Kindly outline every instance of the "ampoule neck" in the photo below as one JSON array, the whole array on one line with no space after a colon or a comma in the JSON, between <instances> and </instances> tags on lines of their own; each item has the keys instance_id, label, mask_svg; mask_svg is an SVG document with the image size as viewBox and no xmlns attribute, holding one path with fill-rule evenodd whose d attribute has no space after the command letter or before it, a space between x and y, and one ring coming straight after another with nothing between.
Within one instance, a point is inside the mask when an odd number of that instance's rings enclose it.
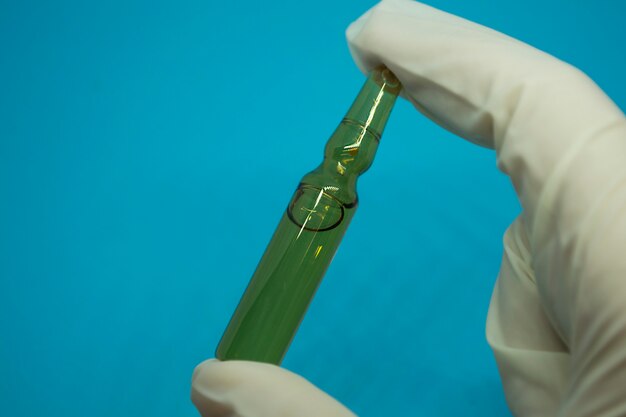
<instances>
[{"instance_id":1,"label":"ampoule neck","mask_svg":"<svg viewBox=\"0 0 626 417\"><path fill-rule=\"evenodd\" d=\"M372 133L377 139L381 136L394 104L397 97L402 88L400 82L390 70L383 66L373 70L345 116L345 120L360 125Z\"/></svg>"}]
</instances>

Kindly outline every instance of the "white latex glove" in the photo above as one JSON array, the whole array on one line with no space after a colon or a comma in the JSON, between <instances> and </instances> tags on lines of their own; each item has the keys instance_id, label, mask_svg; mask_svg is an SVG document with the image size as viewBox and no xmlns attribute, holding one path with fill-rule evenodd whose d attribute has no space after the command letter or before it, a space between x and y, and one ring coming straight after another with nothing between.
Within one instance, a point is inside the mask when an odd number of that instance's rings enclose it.
<instances>
[{"instance_id":1,"label":"white latex glove","mask_svg":"<svg viewBox=\"0 0 626 417\"><path fill-rule=\"evenodd\" d=\"M510 408L515 416L626 416L626 120L620 110L580 71L542 52L492 30L409 0L387 0L377 5L348 28L347 35L353 58L364 72L382 63L392 70L406 88L402 94L427 116L465 139L496 150L498 167L511 178L524 212L505 233L503 262L491 303L487 325L487 337L495 353ZM274 366L242 362L204 362L194 372L192 398L203 416L280 417L326 416L345 417L354 415L300 377Z\"/></svg>"}]
</instances>

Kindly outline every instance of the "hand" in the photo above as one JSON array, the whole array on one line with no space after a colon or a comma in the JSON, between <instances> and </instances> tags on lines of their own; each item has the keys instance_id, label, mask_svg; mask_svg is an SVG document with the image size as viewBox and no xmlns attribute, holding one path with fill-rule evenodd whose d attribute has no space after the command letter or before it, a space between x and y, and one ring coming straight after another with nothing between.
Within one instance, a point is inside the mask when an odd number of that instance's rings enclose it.
<instances>
[{"instance_id":1,"label":"hand","mask_svg":"<svg viewBox=\"0 0 626 417\"><path fill-rule=\"evenodd\" d=\"M626 118L590 79L573 67L527 45L492 30L409 0L384 0L349 27L346 35L355 61L364 72L383 63L403 82L405 96L416 108L447 129L472 142L496 149L498 168L511 178L524 210L505 234L502 266L492 298L487 325L487 337L495 353L510 408L515 416L577 416L626 415L626 172ZM320 415L341 417L353 415L329 397L295 375L271 365L209 362L200 365L195 372L192 398L203 416L228 416L231 409L243 417L297 416Z\"/></svg>"},{"instance_id":2,"label":"hand","mask_svg":"<svg viewBox=\"0 0 626 417\"><path fill-rule=\"evenodd\" d=\"M203 417L352 417L356 416L334 399L315 387L303 378L282 368L270 364L240 361L227 361L207 360L196 367L192 379L192 400Z\"/></svg>"}]
</instances>

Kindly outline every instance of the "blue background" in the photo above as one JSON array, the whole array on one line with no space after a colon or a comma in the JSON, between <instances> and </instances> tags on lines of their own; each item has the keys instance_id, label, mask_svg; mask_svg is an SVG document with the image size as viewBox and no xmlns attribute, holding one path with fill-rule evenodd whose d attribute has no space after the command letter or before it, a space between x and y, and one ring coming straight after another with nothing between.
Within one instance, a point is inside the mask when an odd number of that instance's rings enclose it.
<instances>
[{"instance_id":1,"label":"blue background","mask_svg":"<svg viewBox=\"0 0 626 417\"><path fill-rule=\"evenodd\" d=\"M344 40L344 28L371 5L372 1L259 2L57 1L4 1L0 5L0 412L4 416L195 416L189 397L189 380L194 365L213 354L214 348L300 176L319 163L323 146L365 79L353 65ZM398 102L373 167L360 181L361 207L284 363L345 403L360 415L499 416L508 415L493 359L484 338L484 323L491 291L500 264L502 233L520 209L507 178L496 170L494 154L459 140L420 116L405 102ZM611 0L588 2L557 1L433 0L430 4L506 32L570 62L587 72L622 108L626 108L625 3Z\"/></svg>"}]
</instances>

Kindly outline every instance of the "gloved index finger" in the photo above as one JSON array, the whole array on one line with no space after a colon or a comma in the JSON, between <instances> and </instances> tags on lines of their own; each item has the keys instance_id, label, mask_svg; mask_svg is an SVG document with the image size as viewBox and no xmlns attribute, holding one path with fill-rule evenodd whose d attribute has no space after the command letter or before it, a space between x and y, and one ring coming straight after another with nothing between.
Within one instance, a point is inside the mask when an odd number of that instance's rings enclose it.
<instances>
[{"instance_id":1,"label":"gloved index finger","mask_svg":"<svg viewBox=\"0 0 626 417\"><path fill-rule=\"evenodd\" d=\"M559 173L558 165L569 159L599 132L624 123L624 115L589 78L573 67L543 52L498 32L414 1L388 0L380 3L351 25L347 31L349 47L357 64L364 70L382 64L391 69L403 84L405 96L423 113L447 129L477 144L496 149L499 168L511 177L528 218L527 224L532 225L541 194L547 184L558 179L554 175Z\"/></svg>"}]
</instances>

